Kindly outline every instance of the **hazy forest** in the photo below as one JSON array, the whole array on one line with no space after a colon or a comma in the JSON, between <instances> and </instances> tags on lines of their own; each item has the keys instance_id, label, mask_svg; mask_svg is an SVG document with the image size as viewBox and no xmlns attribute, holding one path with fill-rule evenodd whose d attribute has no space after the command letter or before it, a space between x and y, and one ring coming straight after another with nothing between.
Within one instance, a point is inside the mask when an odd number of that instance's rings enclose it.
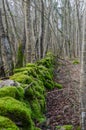
<instances>
[{"instance_id":1,"label":"hazy forest","mask_svg":"<svg viewBox=\"0 0 86 130\"><path fill-rule=\"evenodd\" d=\"M0 0L0 130L86 130L86 0Z\"/></svg>"}]
</instances>

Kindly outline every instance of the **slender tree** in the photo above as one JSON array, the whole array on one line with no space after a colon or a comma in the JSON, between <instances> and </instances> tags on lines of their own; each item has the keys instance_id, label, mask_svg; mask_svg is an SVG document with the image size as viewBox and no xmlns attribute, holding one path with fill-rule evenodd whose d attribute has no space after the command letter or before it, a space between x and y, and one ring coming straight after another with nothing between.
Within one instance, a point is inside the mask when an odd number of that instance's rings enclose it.
<instances>
[{"instance_id":1,"label":"slender tree","mask_svg":"<svg viewBox=\"0 0 86 130\"><path fill-rule=\"evenodd\" d=\"M81 59L81 77L80 82L81 80L80 85L80 96L81 110L81 128L82 130L86 130L86 8L84 9L83 20L83 35L82 44ZM86 0L85 2L85 8L86 6Z\"/></svg>"}]
</instances>

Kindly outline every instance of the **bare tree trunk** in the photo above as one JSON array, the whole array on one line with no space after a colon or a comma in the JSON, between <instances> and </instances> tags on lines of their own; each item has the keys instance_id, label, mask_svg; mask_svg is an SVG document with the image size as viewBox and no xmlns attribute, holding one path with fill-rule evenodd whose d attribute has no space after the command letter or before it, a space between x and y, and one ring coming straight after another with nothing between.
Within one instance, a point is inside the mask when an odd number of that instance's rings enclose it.
<instances>
[{"instance_id":1,"label":"bare tree trunk","mask_svg":"<svg viewBox=\"0 0 86 130\"><path fill-rule=\"evenodd\" d=\"M44 6L48 9L44 11L48 12L47 13L47 19L45 23L45 29L44 42L44 51L43 54L44 52L43 56L45 56L49 48L50 42L50 31L49 27L50 17L52 9L52 1L48 1L49 5L48 7ZM46 3L45 4L46 6Z\"/></svg>"},{"instance_id":2,"label":"bare tree trunk","mask_svg":"<svg viewBox=\"0 0 86 130\"><path fill-rule=\"evenodd\" d=\"M43 54L44 50L43 46L44 42L44 4L43 0L41 0L41 8L42 6L41 15L41 31L40 44L40 58L43 58Z\"/></svg>"},{"instance_id":3,"label":"bare tree trunk","mask_svg":"<svg viewBox=\"0 0 86 130\"><path fill-rule=\"evenodd\" d=\"M81 78L80 82L81 80L80 85L80 96L81 110L81 130L86 130L86 7L85 9L84 13L83 17L84 15L83 20L83 38L82 45L82 49L81 56L82 54L81 61ZM86 1L85 3L85 8L86 6Z\"/></svg>"},{"instance_id":4,"label":"bare tree trunk","mask_svg":"<svg viewBox=\"0 0 86 130\"><path fill-rule=\"evenodd\" d=\"M26 41L25 53L26 59L26 63L31 62L31 36L30 31L31 33L30 28L30 21L31 23L30 18L31 20L30 15L30 0L26 0L24 1L24 5L25 19L25 27Z\"/></svg>"},{"instance_id":5,"label":"bare tree trunk","mask_svg":"<svg viewBox=\"0 0 86 130\"><path fill-rule=\"evenodd\" d=\"M2 59L1 57L2 61L3 65L2 64L5 74L5 76L7 76L12 72L13 66L12 58L10 45L8 37L5 35L5 33L3 25L2 18L1 9L0 11L0 42L1 46L0 44L1 51L1 55Z\"/></svg>"}]
</instances>

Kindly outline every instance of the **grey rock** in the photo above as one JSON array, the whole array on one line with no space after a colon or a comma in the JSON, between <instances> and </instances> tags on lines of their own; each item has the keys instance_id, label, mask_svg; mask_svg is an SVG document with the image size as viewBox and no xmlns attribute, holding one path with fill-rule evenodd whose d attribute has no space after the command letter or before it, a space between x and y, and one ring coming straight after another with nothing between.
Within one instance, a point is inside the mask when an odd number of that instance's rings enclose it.
<instances>
[{"instance_id":1,"label":"grey rock","mask_svg":"<svg viewBox=\"0 0 86 130\"><path fill-rule=\"evenodd\" d=\"M5 86L17 86L15 87L20 86L20 83L17 82L9 79L5 80L4 80L0 82L0 88L4 87Z\"/></svg>"}]
</instances>

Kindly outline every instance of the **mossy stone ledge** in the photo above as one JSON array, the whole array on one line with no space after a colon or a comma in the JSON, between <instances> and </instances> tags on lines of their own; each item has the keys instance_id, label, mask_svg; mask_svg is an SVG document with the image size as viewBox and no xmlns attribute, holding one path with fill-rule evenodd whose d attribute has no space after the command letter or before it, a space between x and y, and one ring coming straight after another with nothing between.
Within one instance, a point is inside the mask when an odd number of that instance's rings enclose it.
<instances>
[{"instance_id":1,"label":"mossy stone ledge","mask_svg":"<svg viewBox=\"0 0 86 130\"><path fill-rule=\"evenodd\" d=\"M35 125L35 121L36 122L40 123L45 122L46 118L45 118L44 114L46 107L46 91L47 89L50 90L54 88L55 86L59 88L63 87L59 84L56 84L53 80L54 61L54 56L50 53L48 53L45 57L39 61L38 61L35 63L29 63L24 67L18 68L14 70L14 74L11 76L10 77L11 80L17 83L19 83L19 87L18 85L16 86L6 85L2 87L4 88L0 88L0 116L4 117L4 118L8 119L8 122L11 122L14 126L14 128L12 129L11 128L10 126L5 129L8 130L14 130L18 130L22 128L22 130L41 130L41 129L36 127ZM1 128L3 128L2 126Z\"/></svg>"},{"instance_id":2,"label":"mossy stone ledge","mask_svg":"<svg viewBox=\"0 0 86 130\"><path fill-rule=\"evenodd\" d=\"M31 128L33 125L33 123L31 117L31 112L30 108L27 107L25 103L24 105L24 103L17 100L11 97L2 97L4 98L0 98L0 115L2 116L6 116L7 117L16 123L19 122L20 122L21 126L24 127L29 127L31 130Z\"/></svg>"},{"instance_id":3,"label":"mossy stone ledge","mask_svg":"<svg viewBox=\"0 0 86 130\"><path fill-rule=\"evenodd\" d=\"M5 97L7 96L12 97L16 99L21 100L24 98L24 89L23 88L19 86L20 87L10 86L5 86L2 88L0 88L0 98Z\"/></svg>"},{"instance_id":4,"label":"mossy stone ledge","mask_svg":"<svg viewBox=\"0 0 86 130\"><path fill-rule=\"evenodd\" d=\"M0 130L19 130L19 129L15 124L15 123L10 120L10 119L3 116L0 116Z\"/></svg>"}]
</instances>

